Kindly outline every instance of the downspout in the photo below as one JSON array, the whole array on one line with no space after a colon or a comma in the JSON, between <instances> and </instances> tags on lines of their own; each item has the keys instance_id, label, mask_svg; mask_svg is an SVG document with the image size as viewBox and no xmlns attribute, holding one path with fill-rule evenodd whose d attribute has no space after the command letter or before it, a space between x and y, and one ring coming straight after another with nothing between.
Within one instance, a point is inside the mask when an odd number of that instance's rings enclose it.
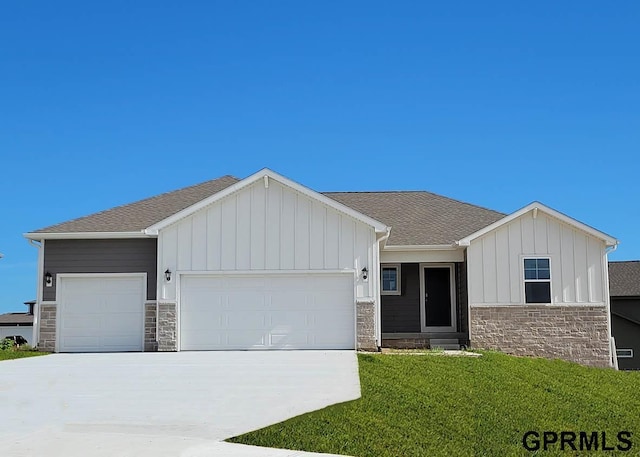
<instances>
[{"instance_id":1,"label":"downspout","mask_svg":"<svg viewBox=\"0 0 640 457\"><path fill-rule=\"evenodd\" d=\"M605 286L604 295L607 317L608 336L610 355L610 363L613 368L617 370L618 369L617 356L615 349L615 341L612 334L610 294L609 284L608 263L608 254L617 250L618 244L618 243L606 247L604 252L603 259L604 266L603 271L603 282Z\"/></svg>"},{"instance_id":2,"label":"downspout","mask_svg":"<svg viewBox=\"0 0 640 457\"><path fill-rule=\"evenodd\" d=\"M28 239L30 245L35 246L38 250L37 278L36 291L36 302L34 307L33 316L34 322L33 320L32 347L37 347L39 343L40 327L40 305L42 298L42 286L43 264L43 247L44 242L43 240L39 242L32 239Z\"/></svg>"},{"instance_id":3,"label":"downspout","mask_svg":"<svg viewBox=\"0 0 640 457\"><path fill-rule=\"evenodd\" d=\"M382 346L382 326L381 317L382 313L381 292L380 278L381 276L381 248L380 250L381 243L386 242L390 235L391 227L387 227L386 234L385 234L377 240L376 246L377 250L377 260L375 268L376 282L375 280L376 287L375 294L377 306L376 319L376 326L377 328L376 337L378 341L378 351Z\"/></svg>"}]
</instances>

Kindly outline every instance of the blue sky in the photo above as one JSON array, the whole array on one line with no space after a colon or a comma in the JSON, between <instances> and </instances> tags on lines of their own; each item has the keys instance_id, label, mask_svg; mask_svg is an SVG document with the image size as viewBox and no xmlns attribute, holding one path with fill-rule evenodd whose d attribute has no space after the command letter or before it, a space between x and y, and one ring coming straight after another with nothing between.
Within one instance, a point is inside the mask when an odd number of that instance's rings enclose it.
<instances>
[{"instance_id":1,"label":"blue sky","mask_svg":"<svg viewBox=\"0 0 640 457\"><path fill-rule=\"evenodd\" d=\"M477 2L287 1L171 2L155 1L69 2L20 1L4 4L0 16L0 248L0 312L25 308L21 302L35 297L36 251L22 236L23 232L227 174L244 177L265 166L316 190L384 190L423 189L509 213L536 199L622 240L612 259L640 259L638 160L640 146L640 5L636 2Z\"/></svg>"}]
</instances>

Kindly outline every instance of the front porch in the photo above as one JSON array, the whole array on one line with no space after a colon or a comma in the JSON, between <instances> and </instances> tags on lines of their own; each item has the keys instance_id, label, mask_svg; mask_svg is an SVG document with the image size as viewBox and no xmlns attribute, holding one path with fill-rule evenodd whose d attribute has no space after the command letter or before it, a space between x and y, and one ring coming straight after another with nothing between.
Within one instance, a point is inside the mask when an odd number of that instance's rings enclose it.
<instances>
[{"instance_id":1,"label":"front porch","mask_svg":"<svg viewBox=\"0 0 640 457\"><path fill-rule=\"evenodd\" d=\"M382 343L382 348L415 349L458 349L469 346L469 335L467 309L467 293L466 262L435 262L382 264Z\"/></svg>"}]
</instances>

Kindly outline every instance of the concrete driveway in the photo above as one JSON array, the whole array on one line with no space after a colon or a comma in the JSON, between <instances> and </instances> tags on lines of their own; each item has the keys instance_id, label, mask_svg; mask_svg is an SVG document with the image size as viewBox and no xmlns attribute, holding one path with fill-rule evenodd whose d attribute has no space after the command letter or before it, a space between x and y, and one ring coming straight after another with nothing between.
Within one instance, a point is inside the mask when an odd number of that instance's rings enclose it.
<instances>
[{"instance_id":1,"label":"concrete driveway","mask_svg":"<svg viewBox=\"0 0 640 457\"><path fill-rule=\"evenodd\" d=\"M199 457L230 454L229 447L215 442L333 404L359 398L360 392L356 357L354 351L293 351L237 352L132 353L108 354L62 354L0 362L0 440L3 456L136 456L172 456Z\"/></svg>"}]
</instances>

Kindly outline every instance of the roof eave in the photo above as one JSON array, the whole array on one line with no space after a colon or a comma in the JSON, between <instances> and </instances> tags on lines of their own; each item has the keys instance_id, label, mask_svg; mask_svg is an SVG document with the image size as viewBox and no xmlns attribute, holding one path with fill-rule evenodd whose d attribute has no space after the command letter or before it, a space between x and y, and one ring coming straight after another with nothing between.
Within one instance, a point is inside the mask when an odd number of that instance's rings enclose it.
<instances>
[{"instance_id":1,"label":"roof eave","mask_svg":"<svg viewBox=\"0 0 640 457\"><path fill-rule=\"evenodd\" d=\"M61 233L53 232L36 232L24 233L23 236L28 239L36 241L50 239L111 239L134 238L151 238L155 236L141 229L141 231L123 232L65 232Z\"/></svg>"}]
</instances>

